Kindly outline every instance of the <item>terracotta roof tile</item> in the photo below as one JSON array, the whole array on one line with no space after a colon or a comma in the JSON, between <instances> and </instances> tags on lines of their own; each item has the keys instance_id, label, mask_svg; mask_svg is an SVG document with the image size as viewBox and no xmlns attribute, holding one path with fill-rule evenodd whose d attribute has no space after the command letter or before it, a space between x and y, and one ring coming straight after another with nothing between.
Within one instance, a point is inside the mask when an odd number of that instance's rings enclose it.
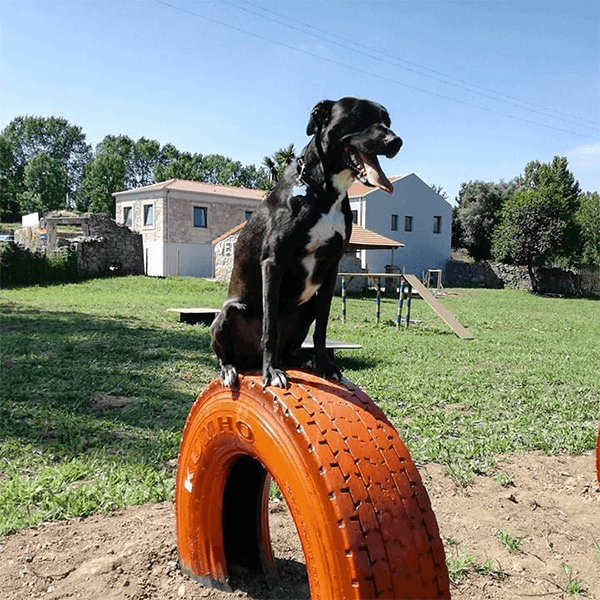
<instances>
[{"instance_id":1,"label":"terracotta roof tile","mask_svg":"<svg viewBox=\"0 0 600 600\"><path fill-rule=\"evenodd\" d=\"M160 182L150 185L115 193L114 196L120 196L155 190L164 189L196 192L208 194L246 198L258 200L262 200L267 192L263 190L252 189L240 187L221 185L189 180L177 179L171 179L166 181Z\"/></svg>"},{"instance_id":2,"label":"terracotta roof tile","mask_svg":"<svg viewBox=\"0 0 600 600\"><path fill-rule=\"evenodd\" d=\"M358 181L355 181L348 190L348 194L350 198L358 197L362 197L379 189L380 188L368 186ZM407 176L407 175L390 176L389 180L392 184Z\"/></svg>"},{"instance_id":3,"label":"terracotta roof tile","mask_svg":"<svg viewBox=\"0 0 600 600\"><path fill-rule=\"evenodd\" d=\"M384 249L404 247L404 244L396 240L391 239L363 227L357 224L353 224L353 226L348 248L349 250L364 249Z\"/></svg>"},{"instance_id":4,"label":"terracotta roof tile","mask_svg":"<svg viewBox=\"0 0 600 600\"><path fill-rule=\"evenodd\" d=\"M240 230L246 225L246 221L243 221L243 222L232 228L216 238L210 242L214 245L226 238L236 233Z\"/></svg>"},{"instance_id":5,"label":"terracotta roof tile","mask_svg":"<svg viewBox=\"0 0 600 600\"><path fill-rule=\"evenodd\" d=\"M403 243L386 237L356 224L353 224L348 250L365 249L385 249L403 247ZM246 225L246 220L213 240L212 243L214 245L226 238L236 233Z\"/></svg>"}]
</instances>

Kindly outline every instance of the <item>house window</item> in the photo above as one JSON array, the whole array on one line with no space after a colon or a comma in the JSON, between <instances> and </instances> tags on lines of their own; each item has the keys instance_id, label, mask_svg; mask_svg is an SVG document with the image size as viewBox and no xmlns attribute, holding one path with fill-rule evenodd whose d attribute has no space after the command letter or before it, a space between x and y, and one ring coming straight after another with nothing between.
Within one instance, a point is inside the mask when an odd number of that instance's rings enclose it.
<instances>
[{"instance_id":1,"label":"house window","mask_svg":"<svg viewBox=\"0 0 600 600\"><path fill-rule=\"evenodd\" d=\"M352 222L356 224L358 223L358 210L352 210Z\"/></svg>"},{"instance_id":2,"label":"house window","mask_svg":"<svg viewBox=\"0 0 600 600\"><path fill-rule=\"evenodd\" d=\"M124 207L123 210L123 223L131 228L132 224L132 207Z\"/></svg>"},{"instance_id":3,"label":"house window","mask_svg":"<svg viewBox=\"0 0 600 600\"><path fill-rule=\"evenodd\" d=\"M405 226L404 228L406 232L412 232L413 230L413 216L405 216Z\"/></svg>"},{"instance_id":4,"label":"house window","mask_svg":"<svg viewBox=\"0 0 600 600\"><path fill-rule=\"evenodd\" d=\"M398 215L396 214L392 214L391 217L391 230L393 231L397 231L398 229Z\"/></svg>"},{"instance_id":5,"label":"house window","mask_svg":"<svg viewBox=\"0 0 600 600\"><path fill-rule=\"evenodd\" d=\"M152 203L148 205L144 205L143 209L144 219L144 226L149 227L154 225L153 207Z\"/></svg>"},{"instance_id":6,"label":"house window","mask_svg":"<svg viewBox=\"0 0 600 600\"><path fill-rule=\"evenodd\" d=\"M207 208L203 207L194 207L194 227L198 227L207 228Z\"/></svg>"},{"instance_id":7,"label":"house window","mask_svg":"<svg viewBox=\"0 0 600 600\"><path fill-rule=\"evenodd\" d=\"M442 233L441 232L442 216L434 216L433 219L433 233L436 234Z\"/></svg>"},{"instance_id":8,"label":"house window","mask_svg":"<svg viewBox=\"0 0 600 600\"><path fill-rule=\"evenodd\" d=\"M252 215L253 213L253 211L245 211L245 220L248 221Z\"/></svg>"}]
</instances>

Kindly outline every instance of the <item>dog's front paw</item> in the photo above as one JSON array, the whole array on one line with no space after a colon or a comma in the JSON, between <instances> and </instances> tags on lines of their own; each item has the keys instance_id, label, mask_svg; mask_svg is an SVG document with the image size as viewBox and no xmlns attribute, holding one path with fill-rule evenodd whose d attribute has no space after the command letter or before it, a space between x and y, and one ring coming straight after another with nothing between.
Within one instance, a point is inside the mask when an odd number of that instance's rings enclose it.
<instances>
[{"instance_id":1,"label":"dog's front paw","mask_svg":"<svg viewBox=\"0 0 600 600\"><path fill-rule=\"evenodd\" d=\"M263 383L263 389L270 385L270 386L279 387L285 389L288 385L288 379L287 374L283 370L272 367L266 367L263 371L262 381Z\"/></svg>"},{"instance_id":2,"label":"dog's front paw","mask_svg":"<svg viewBox=\"0 0 600 600\"><path fill-rule=\"evenodd\" d=\"M238 385L238 373L236 369L233 365L223 365L222 363L220 370L220 379L223 386L228 387L233 389L237 389Z\"/></svg>"}]
</instances>

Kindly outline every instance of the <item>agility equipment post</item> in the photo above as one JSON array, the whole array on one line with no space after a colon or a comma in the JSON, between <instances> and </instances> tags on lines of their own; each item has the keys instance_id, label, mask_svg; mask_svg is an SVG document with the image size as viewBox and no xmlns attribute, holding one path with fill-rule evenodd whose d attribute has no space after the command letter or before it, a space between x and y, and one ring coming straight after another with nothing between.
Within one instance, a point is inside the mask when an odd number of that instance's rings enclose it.
<instances>
[{"instance_id":1,"label":"agility equipment post","mask_svg":"<svg viewBox=\"0 0 600 600\"><path fill-rule=\"evenodd\" d=\"M342 275L341 280L341 291L342 311L342 321L346 323L346 277Z\"/></svg>"},{"instance_id":2,"label":"agility equipment post","mask_svg":"<svg viewBox=\"0 0 600 600\"><path fill-rule=\"evenodd\" d=\"M270 476L275 480L289 507L303 549L312 600L389 598L417 599L450 598L448 574L436 520L421 478L401 438L383 413L366 394L346 380L339 384L304 371L289 370L290 384L287 389L263 387L259 373L241 374L237 391L222 386L218 379L209 384L194 403L185 426L179 454L176 485L176 509L178 549L182 570L205 585L230 590L229 568L240 561L248 569L264 573L271 585L276 581L276 565L268 531L268 490Z\"/></svg>"},{"instance_id":3,"label":"agility equipment post","mask_svg":"<svg viewBox=\"0 0 600 600\"><path fill-rule=\"evenodd\" d=\"M596 472L598 484L600 485L600 427L599 425L598 436L596 446L595 459L596 457Z\"/></svg>"}]
</instances>

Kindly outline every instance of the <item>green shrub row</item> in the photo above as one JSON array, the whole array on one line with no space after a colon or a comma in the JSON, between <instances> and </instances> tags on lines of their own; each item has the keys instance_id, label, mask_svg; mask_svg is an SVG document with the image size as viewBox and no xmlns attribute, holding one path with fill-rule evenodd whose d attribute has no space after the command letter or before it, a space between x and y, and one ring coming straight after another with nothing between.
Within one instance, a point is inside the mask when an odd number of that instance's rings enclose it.
<instances>
[{"instance_id":1,"label":"green shrub row","mask_svg":"<svg viewBox=\"0 0 600 600\"><path fill-rule=\"evenodd\" d=\"M31 250L17 244L5 243L0 245L0 286L6 286L50 283L68 281L74 281L79 279L77 254L72 247L65 247L50 251L40 250Z\"/></svg>"}]
</instances>

